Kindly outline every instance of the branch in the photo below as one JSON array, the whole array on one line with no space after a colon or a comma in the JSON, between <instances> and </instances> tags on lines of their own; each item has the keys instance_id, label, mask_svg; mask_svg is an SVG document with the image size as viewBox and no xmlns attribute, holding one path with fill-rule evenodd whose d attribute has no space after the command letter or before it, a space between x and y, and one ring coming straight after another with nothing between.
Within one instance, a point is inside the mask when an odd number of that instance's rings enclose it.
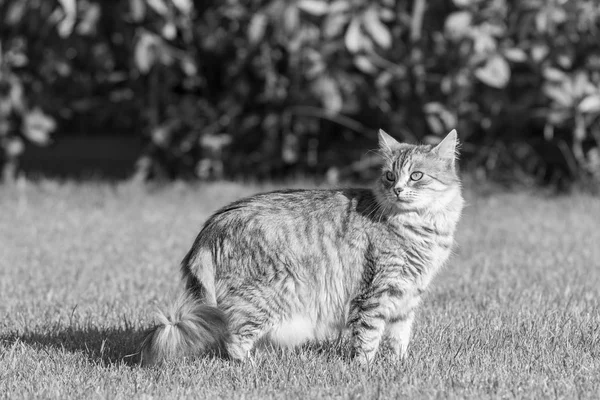
<instances>
[{"instance_id":1,"label":"branch","mask_svg":"<svg viewBox=\"0 0 600 400\"><path fill-rule=\"evenodd\" d=\"M374 137L372 130L359 122L346 116L339 114L333 114L324 109L311 106L292 106L289 110L292 114L304 116L309 116L328 120L334 122L358 133L365 137L372 138Z\"/></svg>"},{"instance_id":2,"label":"branch","mask_svg":"<svg viewBox=\"0 0 600 400\"><path fill-rule=\"evenodd\" d=\"M411 21L410 39L413 44L420 40L421 36L423 20L424 15L426 6L425 0L414 0L413 9L413 13Z\"/></svg>"}]
</instances>

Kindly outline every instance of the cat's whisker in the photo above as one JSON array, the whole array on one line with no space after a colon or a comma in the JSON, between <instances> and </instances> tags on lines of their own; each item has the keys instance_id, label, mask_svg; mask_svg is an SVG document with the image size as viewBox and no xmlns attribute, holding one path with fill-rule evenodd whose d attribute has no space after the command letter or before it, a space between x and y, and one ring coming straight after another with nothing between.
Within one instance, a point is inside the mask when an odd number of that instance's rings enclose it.
<instances>
[{"instance_id":1,"label":"cat's whisker","mask_svg":"<svg viewBox=\"0 0 600 400\"><path fill-rule=\"evenodd\" d=\"M367 215L367 219L370 219L371 217L375 218L375 217L380 210L382 210L383 204L381 203L374 203L373 209Z\"/></svg>"}]
</instances>

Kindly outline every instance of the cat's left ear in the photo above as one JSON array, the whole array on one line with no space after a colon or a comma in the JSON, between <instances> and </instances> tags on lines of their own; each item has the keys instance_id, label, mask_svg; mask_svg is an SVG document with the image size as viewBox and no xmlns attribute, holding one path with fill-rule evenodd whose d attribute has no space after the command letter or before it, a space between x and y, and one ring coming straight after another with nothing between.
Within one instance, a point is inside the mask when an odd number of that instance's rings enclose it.
<instances>
[{"instance_id":1,"label":"cat's left ear","mask_svg":"<svg viewBox=\"0 0 600 400\"><path fill-rule=\"evenodd\" d=\"M458 144L457 133L455 129L454 129L432 150L435 152L442 158L450 159L454 160L456 156L456 149Z\"/></svg>"},{"instance_id":2,"label":"cat's left ear","mask_svg":"<svg viewBox=\"0 0 600 400\"><path fill-rule=\"evenodd\" d=\"M380 129L378 133L379 145L380 149L383 150L387 151L391 151L393 147L397 146L399 143L398 141L381 129Z\"/></svg>"}]
</instances>

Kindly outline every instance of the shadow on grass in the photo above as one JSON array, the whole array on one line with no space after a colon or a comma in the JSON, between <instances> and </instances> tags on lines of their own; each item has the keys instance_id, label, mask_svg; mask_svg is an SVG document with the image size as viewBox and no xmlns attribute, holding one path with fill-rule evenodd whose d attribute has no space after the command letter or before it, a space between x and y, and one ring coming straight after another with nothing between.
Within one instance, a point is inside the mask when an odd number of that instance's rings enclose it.
<instances>
[{"instance_id":1,"label":"shadow on grass","mask_svg":"<svg viewBox=\"0 0 600 400\"><path fill-rule=\"evenodd\" d=\"M140 366L140 359L139 348L148 331L130 328L113 328L101 329L94 327L87 328L68 328L51 332L29 332L22 334L11 334L0 336L0 343L10 345L20 342L47 353L51 349L73 353L82 353L91 361L106 366L118 365L135 366ZM319 358L323 357L328 361L337 361L352 362L353 356L348 338L339 338L326 341L310 342L295 348L289 354L306 356ZM260 343L258 349L278 352L282 349L276 349L265 343ZM203 355L223 359L228 357L211 352ZM385 342L381 348L386 349Z\"/></svg>"},{"instance_id":2,"label":"shadow on grass","mask_svg":"<svg viewBox=\"0 0 600 400\"><path fill-rule=\"evenodd\" d=\"M310 342L303 345L297 350L318 356L326 357L328 360L339 359L350 362L353 357L351 353L351 347L348 339L339 338L337 339L327 340L315 342Z\"/></svg>"},{"instance_id":3,"label":"shadow on grass","mask_svg":"<svg viewBox=\"0 0 600 400\"><path fill-rule=\"evenodd\" d=\"M21 342L46 352L50 349L62 350L74 353L82 353L93 362L109 365L121 364L130 366L139 365L140 357L138 351L146 332L145 330L118 328L99 329L94 327L80 329L71 328L50 332L30 332L22 334L8 334L0 337L0 342L11 344L17 342Z\"/></svg>"}]
</instances>

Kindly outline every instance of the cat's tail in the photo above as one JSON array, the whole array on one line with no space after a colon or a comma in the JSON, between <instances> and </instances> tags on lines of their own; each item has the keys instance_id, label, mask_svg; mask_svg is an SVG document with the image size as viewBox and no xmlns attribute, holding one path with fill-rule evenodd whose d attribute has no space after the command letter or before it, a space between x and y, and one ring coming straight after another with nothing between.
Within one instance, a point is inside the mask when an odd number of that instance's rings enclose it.
<instances>
[{"instance_id":1,"label":"cat's tail","mask_svg":"<svg viewBox=\"0 0 600 400\"><path fill-rule=\"evenodd\" d=\"M224 344L228 334L226 317L223 312L215 306L204 304L187 291L185 294L181 295L168 312L159 311L157 316L159 324L148 331L140 350L142 366L149 366L154 365L164 361L175 360L200 354L210 350L224 351Z\"/></svg>"}]
</instances>

